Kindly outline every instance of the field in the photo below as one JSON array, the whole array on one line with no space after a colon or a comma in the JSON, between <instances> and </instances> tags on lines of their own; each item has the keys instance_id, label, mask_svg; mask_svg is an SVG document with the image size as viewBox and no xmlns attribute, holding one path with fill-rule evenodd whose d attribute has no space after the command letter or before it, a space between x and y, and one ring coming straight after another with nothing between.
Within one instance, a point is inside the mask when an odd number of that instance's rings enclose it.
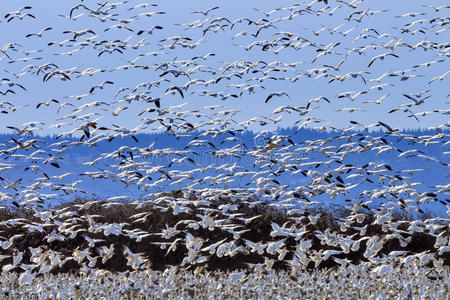
<instances>
[{"instance_id":1,"label":"field","mask_svg":"<svg viewBox=\"0 0 450 300\"><path fill-rule=\"evenodd\" d=\"M46 274L24 279L17 274L11 274L1 279L0 290L3 299L95 299L260 299L448 299L449 289L449 282L443 279L450 277L448 267L439 272L413 263L411 266L399 268L394 266L372 269L365 266L358 266L306 273L298 270L274 272L263 268L257 272L242 271L238 272L202 271L182 271L174 267L163 272L150 270L127 272L115 274L105 271L96 271L88 274L78 275L61 274L57 275ZM17 284L21 279L33 283L28 285Z\"/></svg>"}]
</instances>

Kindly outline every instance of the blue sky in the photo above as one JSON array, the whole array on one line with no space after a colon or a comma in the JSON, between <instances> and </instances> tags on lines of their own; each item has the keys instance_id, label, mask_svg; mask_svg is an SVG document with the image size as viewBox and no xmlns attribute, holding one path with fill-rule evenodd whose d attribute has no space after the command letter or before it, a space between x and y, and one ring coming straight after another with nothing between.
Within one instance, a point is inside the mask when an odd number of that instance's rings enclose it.
<instances>
[{"instance_id":1,"label":"blue sky","mask_svg":"<svg viewBox=\"0 0 450 300\"><path fill-rule=\"evenodd\" d=\"M151 198L155 193L167 190L185 189L193 183L196 190L207 188L221 189L242 188L249 192L254 191L256 184L247 184L256 179L269 178L268 189L284 186L280 199L305 204L303 200L294 199L288 196L290 192L304 188L310 184L315 175L305 176L298 171L325 172L335 173L337 168L347 165L362 166L367 164L367 170L372 171L373 175L366 174L370 182L356 172L345 172L340 174L346 185L359 184L345 193L341 193L330 199L328 192L309 198L323 204L347 205L346 199L357 201L365 200L370 207L377 207L381 203L396 203L387 191L385 197L361 197L362 192L388 190L392 191L407 184L414 184L414 193L399 193L405 200L412 201L419 193L434 192L448 183L447 167L436 161L428 161L422 158L405 155L399 157L400 151L389 151L377 156L377 151L357 152L345 156L343 164L334 163L315 167L317 162L332 161L340 155L328 156L318 150L311 150L304 154L304 148L310 142L333 137L337 134L303 129L299 134L294 134L293 130L283 130L282 134L288 134L298 146L287 151L280 150L267 156L257 157L249 151L238 150L239 158L231 155L218 156L208 147L184 148L193 141L190 137L177 139L164 133L148 135L138 135L139 144L129 137L99 144L95 147L86 146L70 147L56 156L63 158L57 161L60 168L28 159L17 159L13 154L0 163L15 166L0 173L1 178L7 178L5 185L22 177L20 195L25 199L30 199L38 192L41 199L52 195L46 204L51 205L81 197L106 198L125 195L135 199ZM152 180L146 180L141 183L125 184L115 175L107 179L93 179L86 174L118 174L135 168L118 162L118 158L106 158L106 154L116 151L123 146L133 148L154 143L155 155L145 157L135 154L133 162L142 164L137 169L141 174L154 167L163 166L171 175L174 180L157 182L165 176L155 170L150 173ZM372 137L384 137L390 141L391 145L404 152L415 149L442 162L446 162L446 155L442 153L442 143L425 146L421 144L409 144L407 140L401 141L395 137L386 136L380 132L368 135ZM412 207L418 206L425 211L429 210L438 217L448 217L448 212L442 202L430 201L419 204L410 201ZM267 166L264 162L268 157L272 160L278 161L289 156L289 161L298 165L297 172L291 167L286 167L286 171L274 176L280 165ZM235 135L252 150L256 147L265 145L265 141L251 133ZM43 185L47 183L69 185L78 181L76 187L84 190L67 194ZM216 139L206 138L216 145L217 150L225 152L231 148L232 142L222 143L228 135L223 135ZM16 193L13 189L5 190L3 185L0 189L0 199L4 201ZM326 146L339 147L348 143L347 138L329 142ZM273 201L273 195L260 192L255 195L261 200ZM37 166L52 180L46 180L42 173L24 169L32 165ZM10 136L0 134L0 144L10 142ZM21 150L14 152L15 155L30 155L35 149L29 151ZM404 181L390 181L389 174L403 177ZM165 155L156 155L158 150L163 151L171 148L172 153ZM30 190L30 186L38 184L43 184L39 190ZM213 178L225 178L230 179L226 182L214 182ZM182 178L187 174L194 174L193 178L189 176L179 183L175 178ZM429 132L408 132L414 135L434 134ZM446 199L445 192L439 192L438 200ZM237 175L246 170L257 172L247 175ZM46 138L48 144L60 141L54 139ZM119 177L126 181L129 177L123 174ZM275 185L270 179L277 180L281 185ZM312 166L301 166L301 163L312 163ZM196 164L183 160L186 156ZM388 165L394 171L389 171L383 164ZM98 162L93 165L87 165L94 161ZM284 162L283 167L291 164ZM313 190L310 185L307 191ZM54 148L50 146L41 149Z\"/></svg>"},{"instance_id":2,"label":"blue sky","mask_svg":"<svg viewBox=\"0 0 450 300\"><path fill-rule=\"evenodd\" d=\"M0 25L6 34L0 35L0 61L1 95L0 133L16 133L7 127L23 127L25 122L42 121L38 134L57 134L74 130L74 136L84 134L78 127L89 121L96 122L98 127L122 126L128 129L139 128L136 133L164 132L168 123L181 124L191 122L198 131L220 127L222 119L231 118L225 129L243 128L242 122L255 118L268 124L256 122L247 128L257 131L302 125L309 118L317 122L306 125L325 129L346 128L357 121L365 126L382 122L398 128L428 128L445 125L448 120L448 82L448 49L448 8L437 10L422 6L424 1L364 1L356 8L329 0L329 8L323 3L301 3L299 15L288 16L296 9L282 9L296 4L288 1L274 5L273 1L218 2L198 1L187 4L183 1L164 1L157 6L128 10L141 2L130 1L109 12L118 16L95 15L87 10L104 10L112 4L98 5L96 1L83 1L84 6L72 11L73 20L67 17L78 1L42 1L30 4L33 8L20 13L31 13L35 18L23 16L23 20L2 18ZM419 163L399 161L398 169L420 167L427 171L436 171L433 166L442 164L417 157ZM127 97L147 91L146 97L161 98L161 112L143 112L156 106L141 99L127 102ZM178 93L164 94L170 86L181 86L194 79L209 81L208 85L197 83L184 90L184 100ZM52 68L68 74L70 81L57 75L48 79L49 69L38 73L37 68L52 63ZM309 107L311 111L303 113L273 113L282 106ZM123 44L126 39L128 44L119 52L103 53L108 43ZM8 1L4 7L5 15L29 2ZM170 46L175 35L186 39L192 47ZM433 111L425 116L417 115L418 121L400 108L408 103L412 103L408 109L414 113ZM59 45L62 41L75 38L69 31L86 30L91 32ZM240 97L223 100L208 93L236 94ZM230 67L230 63L252 65L246 72ZM143 87L130 91L140 84L164 80L159 86ZM249 18L252 22L236 23L233 28L222 16L233 22L240 18ZM380 164L395 160L398 154L390 157L376 156ZM259 85L253 93L241 92L247 84ZM8 181L13 182L22 174L22 167L18 167ZM65 172L65 168L56 170L50 165L43 162L43 169L52 172ZM191 12L219 6L206 15ZM273 22L274 27L263 28L255 38L259 25ZM141 30L149 30L155 26L162 26L151 33L137 34ZM213 22L217 32L202 31ZM418 105L403 95L422 93L428 91L419 96L412 96ZM26 35L50 28L39 37ZM114 82L101 88L91 88L105 81ZM85 105L96 101L101 105L80 109ZM55 99L59 103L50 102L37 108L38 103ZM188 28L188 24L204 24L201 28ZM440 144L430 154L439 156ZM446 1L432 1L435 6L444 5ZM13 49L7 49L7 43L18 43ZM99 71L92 75L84 74L89 69ZM297 142L306 138L298 135L292 138ZM57 146L48 151L61 154ZM182 72L178 77L165 71ZM369 103L383 97L381 104ZM284 93L269 99L271 93ZM204 59L193 57L215 54ZM9 141L1 147L10 147L13 142ZM421 42L427 46L411 48ZM378 55L386 55L385 59L374 59ZM129 136L124 142L135 143ZM257 40L261 45L248 46ZM221 104L220 109L207 107ZM98 170L98 164L88 168ZM435 62L428 67L422 63ZM160 116L162 121L151 122ZM158 141L157 149L165 142ZM270 173L257 176L276 176ZM217 79L227 74L230 78ZM73 152L79 152L79 147L74 147ZM215 155L212 151L205 158ZM206 167L211 163L202 161ZM284 36L288 38L274 42ZM144 15L153 12L151 17Z\"/></svg>"},{"instance_id":3,"label":"blue sky","mask_svg":"<svg viewBox=\"0 0 450 300\"><path fill-rule=\"evenodd\" d=\"M268 73L275 77L290 78L313 69L335 64L344 59L339 71L328 73L338 75L363 71L367 84L363 83L360 77L328 83L331 77L302 76L298 81L280 80L250 81L250 83L264 85L265 89L259 89L253 94L244 94L239 99L229 98L225 101L212 97L202 97L191 92L204 89L228 93L240 93L237 89L226 85L244 83L252 78L263 77L263 73L247 74L242 79L235 77L211 86L191 86L182 100L178 94L165 96L162 100L162 108L189 102L185 109L201 109L206 105L220 105L240 111L234 118L241 121L255 117L270 116L272 111L282 105L305 106L309 100L321 96L326 97L331 103L324 100L311 104L312 111L307 115L324 120L316 126L327 124L334 127L345 128L354 120L366 125L382 121L393 127L410 128L438 126L448 121L447 114L433 113L419 118L420 122L401 110L388 115L388 111L411 101L402 94L430 90L425 96L430 96L422 105L409 107L415 113L439 109L448 109L448 77L428 83L433 78L448 71L447 57L436 50L411 49L402 45L392 50L384 48L369 49L360 55L347 49L369 45L394 44L398 41L412 45L424 40L438 43L448 43L449 31L434 32L447 27L425 22L414 25L410 30L421 29L426 33L402 33L400 28L416 20L448 16L449 9L444 8L437 12L433 8L423 7L425 1L365 1L354 9L341 2L329 1L329 9L322 3L311 4L311 8L317 11L325 9L321 15L306 13L292 19L273 23L277 28L263 29L257 38L248 35L230 39L241 31L256 32L258 26L237 23L231 31L229 25L216 33L208 31L203 37L201 28L185 30L186 26L174 25L208 19L206 24L216 18L225 17L231 21L244 17L254 20L265 18L270 21L289 16L290 12L286 10L276 11L268 16L263 13L277 8L292 6L297 2L249 1L196 1L186 5L186 1L167 1L159 3L157 7L138 8L130 11L120 7L111 11L120 19L128 19L145 12L164 11L165 15L141 16L129 24L122 24L133 30L114 28L104 32L106 28L119 23L111 20L102 21L85 13L75 21L59 15L69 15L71 8L80 1L42 1L30 3L26 1L4 1L3 12L13 11L24 5L31 5L34 18L14 19L9 22L4 18L0 24L5 32L0 38L0 46L13 42L20 44L16 49L26 51L43 50L29 54L7 50L11 58L38 57L43 59L33 61L9 63L7 56L0 60L2 76L26 86L27 92L14 87L16 94L7 94L1 98L17 106L30 105L1 116L3 124L16 126L31 120L44 122L42 134L60 132L54 128L48 128L60 118L70 113L73 108L67 107L56 113L57 104L35 109L37 103L51 99L68 102L76 106L95 101L103 101L111 104L110 111L125 104L114 102L114 95L120 87L134 87L140 83L160 79L161 70L155 72L155 66L164 62L190 59L195 56L216 53L205 61L197 60L203 65L218 69L238 60L292 63L303 62L290 71ZM129 43L134 44L144 38L148 44L137 49L128 48L123 54L117 53L98 55L101 50L90 47L48 45L49 42L61 41L71 38L71 34L62 34L66 30L81 30L88 28L96 33L95 41L125 39L131 36ZM336 53L320 57L312 63L318 53L315 47L305 47L299 50L288 47L274 54L282 43L265 52L256 46L247 52L244 48L256 40L269 41L281 36L275 34L281 31L291 32L313 42L320 48L332 43L341 43L333 49ZM43 83L41 75L27 74L17 78L3 70L18 74L27 64L39 66L45 63L55 63L61 71L75 67L78 72L91 67L109 71L79 77L75 74L65 81L55 78ZM140 123L137 114L150 105L133 102L118 118L100 109L85 110L102 114L102 124L114 123L132 129ZM177 35L186 36L203 43L192 49L179 47L173 49L160 49L171 42L158 42L162 39ZM152 66L148 70L136 69L110 71L145 53L154 51L167 52L157 56L143 56L136 64ZM171 82L151 89L151 97L161 97L169 85L181 85L190 80L184 76L175 77L167 75ZM368 9L373 11L388 10L363 17L361 22L344 20L354 11ZM92 86L106 80L115 83L77 101L69 96L87 94ZM341 92L369 90L353 101L337 97ZM398 77L389 77L393 72L414 69L406 74L421 76L403 81ZM367 66L374 56L387 52L395 54L398 58L391 56ZM285 115L278 126L290 126L299 119ZM372 31L367 31L368 37L355 40L365 28L375 29L380 35L387 33L387 37L379 37ZM220 74L198 73L191 73L191 78L212 79ZM285 91L290 97L275 97L267 103L263 102L270 93ZM150 28L159 24L163 29L137 36L138 30ZM46 27L53 27L40 37L25 37L28 33L37 32ZM190 12L220 6L205 16ZM430 66L411 67L418 64L437 60L445 60ZM378 99L388 94L380 105L362 102ZM83 1L88 8L97 8L97 1ZM395 18L410 12L422 12L427 14ZM323 26L337 30L332 34L327 30L314 35ZM362 108L361 112L335 111L347 108ZM389 84L382 90L368 89L378 84ZM130 1L122 6L128 8L137 5L140 1ZM447 1L427 1L434 6L445 5ZM81 49L72 55L54 55L77 49ZM86 11L81 8L73 11L73 17ZM93 35L89 34L78 38L77 43ZM369 82L387 73L380 82ZM353 29L346 37L338 33ZM155 125L146 131L161 130ZM0 132L10 132L1 125ZM69 125L60 130L71 130ZM229 24L224 20L219 24Z\"/></svg>"}]
</instances>

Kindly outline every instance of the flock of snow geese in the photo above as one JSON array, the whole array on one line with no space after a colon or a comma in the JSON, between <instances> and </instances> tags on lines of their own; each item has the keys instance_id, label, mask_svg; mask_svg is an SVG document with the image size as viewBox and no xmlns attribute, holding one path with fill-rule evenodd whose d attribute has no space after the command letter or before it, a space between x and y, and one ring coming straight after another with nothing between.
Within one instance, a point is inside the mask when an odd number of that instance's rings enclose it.
<instances>
[{"instance_id":1,"label":"flock of snow geese","mask_svg":"<svg viewBox=\"0 0 450 300\"><path fill-rule=\"evenodd\" d=\"M58 276L46 274L36 279L33 285L23 285L17 288L17 274L9 281L0 285L3 295L12 299L34 298L44 299L155 299L279 299L371 299L446 299L448 295L448 285L441 276L448 276L448 270L440 274L434 272L426 274L423 270L411 267L381 275L375 275L366 267L360 269L350 270L342 268L336 270L318 271L300 274L293 276L286 272L261 272L247 273L242 271L225 274L217 272L206 272L195 275L191 272L179 271L174 268L170 268L164 271L153 271L149 272L141 271L125 272L118 274L96 272L88 277L77 276L65 274Z\"/></svg>"},{"instance_id":2,"label":"flock of snow geese","mask_svg":"<svg viewBox=\"0 0 450 300\"><path fill-rule=\"evenodd\" d=\"M250 10L228 11L225 5L181 13L167 4L130 2L82 1L51 17L34 5L23 6L2 16L0 26L15 32L0 49L0 106L1 128L9 137L0 143L0 260L3 292L13 297L25 292L43 297L94 297L87 290L110 297L141 297L129 294L146 288L163 297L193 297L193 293L213 293L221 289L242 297L309 297L321 289L340 297L348 293L364 298L370 294L354 290L361 284L374 292L407 298L417 294L416 286L396 287L419 275L422 285L444 300L450 260L448 157L449 135L447 74L450 43L444 39L449 23L450 6L418 5L416 12L369 8L375 1L315 1L267 10L251 6ZM89 195L84 183L115 186L124 193L55 208L56 200ZM258 258L244 264L247 270L218 276L208 268L213 262L252 255ZM346 214L335 217L336 228L318 228L326 213L317 208L325 200L343 204ZM77 169L65 169L71 153L107 145L115 149L83 160ZM49 275L65 268L93 276L88 281L63 288L64 283ZM109 223L104 216L89 212L97 206L119 212L124 205L136 211L126 219ZM151 244L166 258L174 253L185 253L182 259L158 269L158 258L140 246ZM144 133L162 133L175 142L173 147L162 147L162 140L146 141ZM397 127L399 120L423 128L423 135L411 134ZM256 224L269 223L269 240L258 240ZM425 235L433 248L412 248L410 243ZM289 218L283 225L267 218L274 209ZM150 224L162 214L172 216L161 229ZM309 128L324 134L309 141L300 135ZM119 271L132 277L121 282L106 269ZM247 130L254 130L254 146L244 139ZM282 134L277 126L294 126L292 134ZM342 267L327 273L320 268L331 263ZM317 269L312 277L301 275L306 269ZM426 215L427 204L441 213ZM133 200L132 188L146 196ZM248 210L264 207L261 214L248 214ZM274 266L290 273L269 273ZM52 141L42 136L53 133ZM59 296L49 290L62 290ZM413 219L401 219L403 213ZM195 295L210 298L212 294Z\"/></svg>"}]
</instances>

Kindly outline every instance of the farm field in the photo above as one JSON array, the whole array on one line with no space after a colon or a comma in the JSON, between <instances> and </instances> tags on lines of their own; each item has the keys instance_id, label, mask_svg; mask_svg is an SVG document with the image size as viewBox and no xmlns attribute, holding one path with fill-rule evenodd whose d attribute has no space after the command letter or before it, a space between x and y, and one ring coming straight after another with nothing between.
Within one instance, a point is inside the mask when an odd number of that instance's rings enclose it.
<instances>
[{"instance_id":1,"label":"farm field","mask_svg":"<svg viewBox=\"0 0 450 300\"><path fill-rule=\"evenodd\" d=\"M91 274L79 275L52 275L48 274L28 280L34 280L32 285L18 285L17 281L21 279L16 273L1 279L0 290L3 299L166 299L325 299L448 299L449 283L442 280L449 277L448 268L439 272L432 269L412 265L406 268L399 269L386 267L371 270L363 266L350 268L340 268L336 270L316 271L311 273L293 272L274 272L262 270L256 273L250 273L246 271L228 273L220 272L191 272L181 271L174 268L164 271L136 271L119 274L97 271Z\"/></svg>"}]
</instances>

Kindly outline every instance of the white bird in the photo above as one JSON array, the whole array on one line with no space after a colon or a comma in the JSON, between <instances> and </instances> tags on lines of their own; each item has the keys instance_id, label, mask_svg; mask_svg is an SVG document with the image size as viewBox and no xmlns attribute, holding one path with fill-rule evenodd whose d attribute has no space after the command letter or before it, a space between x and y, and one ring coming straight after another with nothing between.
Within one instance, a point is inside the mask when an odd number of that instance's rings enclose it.
<instances>
[{"instance_id":1,"label":"white bird","mask_svg":"<svg viewBox=\"0 0 450 300\"><path fill-rule=\"evenodd\" d=\"M228 276L228 283L233 285L246 279L247 271L240 271L242 272L232 273Z\"/></svg>"},{"instance_id":2,"label":"white bird","mask_svg":"<svg viewBox=\"0 0 450 300\"><path fill-rule=\"evenodd\" d=\"M205 16L207 16L210 11L211 13L211 11L219 9L221 7L215 6L217 7L212 7L202 11L194 11L190 13L193 14L201 14Z\"/></svg>"},{"instance_id":3,"label":"white bird","mask_svg":"<svg viewBox=\"0 0 450 300\"><path fill-rule=\"evenodd\" d=\"M276 92L274 93L269 94L265 100L265 104L266 103L273 97L276 96L276 97L280 97L284 95L288 97L289 99L290 97L287 93L283 92Z\"/></svg>"},{"instance_id":4,"label":"white bird","mask_svg":"<svg viewBox=\"0 0 450 300\"><path fill-rule=\"evenodd\" d=\"M14 240L23 236L23 234L17 234L12 236L7 240L2 242L1 240L0 243L0 247L5 250L9 249L14 243Z\"/></svg>"},{"instance_id":5,"label":"white bird","mask_svg":"<svg viewBox=\"0 0 450 300\"><path fill-rule=\"evenodd\" d=\"M46 27L48 28L43 28L40 32L36 33L31 33L26 35L27 38L33 36L42 37L42 35L43 33L52 29L52 27Z\"/></svg>"}]
</instances>

